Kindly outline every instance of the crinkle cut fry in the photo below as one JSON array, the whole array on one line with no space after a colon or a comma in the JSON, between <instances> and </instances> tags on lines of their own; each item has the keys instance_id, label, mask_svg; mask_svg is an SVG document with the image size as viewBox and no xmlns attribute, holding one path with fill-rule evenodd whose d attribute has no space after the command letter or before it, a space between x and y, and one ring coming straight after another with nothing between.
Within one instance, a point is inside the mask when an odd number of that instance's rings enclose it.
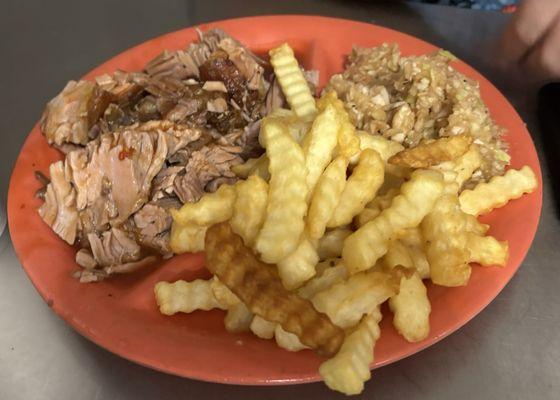
<instances>
[{"instance_id":1,"label":"crinkle cut fry","mask_svg":"<svg viewBox=\"0 0 560 400\"><path fill-rule=\"evenodd\" d=\"M249 248L244 245L242 239L234 233L228 223L220 223L208 229L206 237L206 266L213 273L241 299L252 312L271 322L279 323L283 329L298 336L302 343L316 350L319 355L330 356L337 352L344 338L344 333L342 329L334 325L325 314L320 313L313 308L311 302L285 289L280 281L275 266L259 261Z\"/></svg>"}]
</instances>

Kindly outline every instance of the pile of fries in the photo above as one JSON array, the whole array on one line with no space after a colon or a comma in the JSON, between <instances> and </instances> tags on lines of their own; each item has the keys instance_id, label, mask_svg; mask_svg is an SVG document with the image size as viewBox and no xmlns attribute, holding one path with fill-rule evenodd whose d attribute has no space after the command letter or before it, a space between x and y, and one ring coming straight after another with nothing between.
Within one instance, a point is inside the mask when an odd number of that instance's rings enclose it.
<instances>
[{"instance_id":1,"label":"pile of fries","mask_svg":"<svg viewBox=\"0 0 560 400\"><path fill-rule=\"evenodd\" d=\"M428 337L431 306L423 279L445 287L467 285L471 272L471 262L486 266L505 266L508 256L508 244L486 235L489 226L479 223L476 217L534 190L538 183L530 167L510 171L470 190L460 189L481 164L480 152L469 136L459 135L424 142L411 150L382 137L355 130L342 103L334 93L327 93L315 102L291 49L285 44L270 52L272 65L292 110L278 110L262 121L259 140L267 152L261 157L234 168L241 179L236 185L223 185L216 191L173 212L171 247L176 253L206 251L206 266L215 275L210 280L159 282L155 288L156 300L163 315L216 308L226 310L225 325L229 332L251 331L260 338L275 339L279 346L290 351L312 349L328 359L320 366L320 373L329 388L348 394L359 394L369 378L375 344L380 335L381 304L387 301L394 315L393 323L399 333L411 343Z\"/></svg>"}]
</instances>

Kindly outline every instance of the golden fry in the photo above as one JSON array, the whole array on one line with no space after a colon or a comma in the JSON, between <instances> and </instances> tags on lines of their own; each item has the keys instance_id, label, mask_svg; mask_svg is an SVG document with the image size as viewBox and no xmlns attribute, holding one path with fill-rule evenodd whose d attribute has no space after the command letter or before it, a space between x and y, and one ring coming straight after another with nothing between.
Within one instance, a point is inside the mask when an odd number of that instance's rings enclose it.
<instances>
[{"instance_id":1,"label":"golden fry","mask_svg":"<svg viewBox=\"0 0 560 400\"><path fill-rule=\"evenodd\" d=\"M236 192L236 199L233 206L233 212L230 223L234 232L242 237L247 246L253 246L255 240L264 222L268 196L268 184L261 178L253 174L245 181L238 182L235 186Z\"/></svg>"},{"instance_id":2,"label":"golden fry","mask_svg":"<svg viewBox=\"0 0 560 400\"><path fill-rule=\"evenodd\" d=\"M298 289L297 293L302 297L307 299L311 298L316 294L331 287L335 284L344 281L348 278L348 272L345 266L338 260L336 261L328 261L324 263L329 264L331 263L336 264L327 268L316 276L307 282L305 285ZM317 269L319 270L319 265Z\"/></svg>"},{"instance_id":3,"label":"golden fry","mask_svg":"<svg viewBox=\"0 0 560 400\"><path fill-rule=\"evenodd\" d=\"M430 277L430 266L424 248L425 243L419 228L412 228L402 231L399 235L399 242L405 245L414 267L417 271L422 279L426 279Z\"/></svg>"},{"instance_id":4,"label":"golden fry","mask_svg":"<svg viewBox=\"0 0 560 400\"><path fill-rule=\"evenodd\" d=\"M162 281L157 283L154 288L155 296L160 312L165 315L172 315L179 312L188 313L198 310L208 310L216 308L225 309L223 305L218 302L213 293L211 286L212 281L207 280L198 279L190 282L181 280L171 283Z\"/></svg>"},{"instance_id":5,"label":"golden fry","mask_svg":"<svg viewBox=\"0 0 560 400\"><path fill-rule=\"evenodd\" d=\"M251 158L244 162L245 163L235 165L231 167L231 171L235 173L239 178L243 179L247 179L251 174L254 169L262 160L266 156L262 156L258 158Z\"/></svg>"},{"instance_id":6,"label":"golden fry","mask_svg":"<svg viewBox=\"0 0 560 400\"><path fill-rule=\"evenodd\" d=\"M400 265L401 266L409 268L414 268L414 262L407 247L398 239L394 239L389 242L387 253L383 257L382 261L385 266L390 269Z\"/></svg>"},{"instance_id":7,"label":"golden fry","mask_svg":"<svg viewBox=\"0 0 560 400\"><path fill-rule=\"evenodd\" d=\"M232 307L228 308L227 313L224 319L225 328L228 332L233 333L247 332L250 328L250 325L253 319L253 314L249 310L243 303L239 302L239 303Z\"/></svg>"},{"instance_id":8,"label":"golden fry","mask_svg":"<svg viewBox=\"0 0 560 400\"><path fill-rule=\"evenodd\" d=\"M382 211L390 206L393 200L400 192L398 188L393 188L388 190L385 194L377 196L371 201L367 204L365 209L357 216L355 221L358 228L364 225L378 216Z\"/></svg>"},{"instance_id":9,"label":"golden fry","mask_svg":"<svg viewBox=\"0 0 560 400\"><path fill-rule=\"evenodd\" d=\"M430 264L430 278L436 284L444 286L462 286L467 284L471 273L471 268L469 264L469 254L467 240L467 222L466 215L461 211L456 195L443 195L438 201L432 212L426 216L421 225L422 233L427 243L426 248L427 257Z\"/></svg>"},{"instance_id":10,"label":"golden fry","mask_svg":"<svg viewBox=\"0 0 560 400\"><path fill-rule=\"evenodd\" d=\"M359 162L348 179L345 187L340 197L339 202L334 211L331 218L327 223L327 227L336 227L348 224L352 222L352 218L360 213L365 208L366 204L374 198L384 179L384 164L378 153L375 150L367 149L360 154Z\"/></svg>"},{"instance_id":11,"label":"golden fry","mask_svg":"<svg viewBox=\"0 0 560 400\"><path fill-rule=\"evenodd\" d=\"M389 305L394 314L393 324L399 333L409 342L417 342L423 340L428 336L430 328L429 320L429 316L431 312L431 305L427 295L427 290L418 273L414 273L410 278L403 277L400 284L399 293L389 299Z\"/></svg>"},{"instance_id":12,"label":"golden fry","mask_svg":"<svg viewBox=\"0 0 560 400\"><path fill-rule=\"evenodd\" d=\"M191 224L195 224L199 226L207 226L231 219L233 208L233 204L235 200L235 188L230 185L221 185L215 193L206 193L197 203L187 203L182 206L180 210L170 210L175 224L177 223L182 225Z\"/></svg>"},{"instance_id":13,"label":"golden fry","mask_svg":"<svg viewBox=\"0 0 560 400\"><path fill-rule=\"evenodd\" d=\"M275 75L290 106L297 116L303 119L312 119L317 113L315 101L292 50L288 44L285 43L269 51L270 58L270 62L273 67Z\"/></svg>"},{"instance_id":14,"label":"golden fry","mask_svg":"<svg viewBox=\"0 0 560 400\"><path fill-rule=\"evenodd\" d=\"M316 294L312 299L315 309L328 315L331 321L336 325L343 328L351 327L355 325L359 322L363 315L373 312L375 308L392 296L398 293L400 282L403 273L401 267L397 267L389 272L374 270L352 275L348 280L338 283Z\"/></svg>"},{"instance_id":15,"label":"golden fry","mask_svg":"<svg viewBox=\"0 0 560 400\"><path fill-rule=\"evenodd\" d=\"M316 185L324 170L330 162L332 158L332 154L337 144L337 137L340 126L340 119L337 115L336 109L330 103L320 113L315 119L310 130L304 137L302 141L302 147L305 157L305 162L307 173L306 180L308 191L308 198L312 195Z\"/></svg>"},{"instance_id":16,"label":"golden fry","mask_svg":"<svg viewBox=\"0 0 560 400\"><path fill-rule=\"evenodd\" d=\"M464 183L472 177L473 173L481 167L483 162L478 145L473 143L465 154L454 160L441 163L432 167L432 168L441 172L444 176L444 181L452 187L451 184L454 184L455 194L462 187Z\"/></svg>"},{"instance_id":17,"label":"golden fry","mask_svg":"<svg viewBox=\"0 0 560 400\"><path fill-rule=\"evenodd\" d=\"M280 281L276 268L257 259L250 249L244 245L242 239L234 233L228 223L221 223L208 229L206 237L206 266L212 272L246 304L250 311L269 321L280 324L285 330L298 336L302 343L317 351L320 355L331 355L338 351L344 336L343 331L332 323L326 315L316 311L311 302L285 289Z\"/></svg>"},{"instance_id":18,"label":"golden fry","mask_svg":"<svg viewBox=\"0 0 560 400\"><path fill-rule=\"evenodd\" d=\"M258 337L264 339L271 339L274 337L275 329L277 325L276 323L270 322L257 315L255 315L250 325L250 330Z\"/></svg>"},{"instance_id":19,"label":"golden fry","mask_svg":"<svg viewBox=\"0 0 560 400\"><path fill-rule=\"evenodd\" d=\"M307 219L307 230L311 239L320 239L325 233L326 226L339 202L346 185L346 172L348 164L348 160L344 157L339 156L331 162L319 179L316 186L311 199Z\"/></svg>"},{"instance_id":20,"label":"golden fry","mask_svg":"<svg viewBox=\"0 0 560 400\"><path fill-rule=\"evenodd\" d=\"M190 252L198 252L204 250L204 240L207 228L206 226L200 226L193 224L182 225L175 222L171 226L170 241L170 247L174 254L180 254Z\"/></svg>"},{"instance_id":21,"label":"golden fry","mask_svg":"<svg viewBox=\"0 0 560 400\"><path fill-rule=\"evenodd\" d=\"M255 249L260 253L262 260L266 262L277 263L293 252L296 248L304 229L304 216L307 211L305 173L305 162L303 152L300 147L289 134L285 124L273 121L263 121L261 132L270 162L269 168L271 175L269 186L268 201L265 219L261 230L255 242Z\"/></svg>"},{"instance_id":22,"label":"golden fry","mask_svg":"<svg viewBox=\"0 0 560 400\"><path fill-rule=\"evenodd\" d=\"M511 200L519 198L525 193L530 193L536 189L538 184L536 176L529 166L525 166L519 170L511 169L502 176L496 176L486 183L479 183L473 190L464 190L459 197L462 211L475 216L486 213L495 208L501 207Z\"/></svg>"},{"instance_id":23,"label":"golden fry","mask_svg":"<svg viewBox=\"0 0 560 400\"><path fill-rule=\"evenodd\" d=\"M404 150L390 157L389 163L400 166L416 168L427 168L444 162L453 160L463 155L468 151L473 139L471 135L455 135L457 136L444 137L434 140L421 142L418 146Z\"/></svg>"},{"instance_id":24,"label":"golden fry","mask_svg":"<svg viewBox=\"0 0 560 400\"><path fill-rule=\"evenodd\" d=\"M364 382L371 378L370 366L374 359L374 349L376 341L379 339L380 333L379 323L382 317L378 306L370 315L365 316L357 327L347 335L343 343L339 352L332 358L326 361L320 366L319 371L327 386L332 389L348 395L353 395L361 393L364 387Z\"/></svg>"},{"instance_id":25,"label":"golden fry","mask_svg":"<svg viewBox=\"0 0 560 400\"><path fill-rule=\"evenodd\" d=\"M349 159L360 153L360 141L356 133L355 127L351 122L348 114L345 109L343 102L337 98L336 92L330 91L322 96L317 103L319 110L322 110L331 105L335 107L341 123L338 133L338 144L337 155L345 157Z\"/></svg>"},{"instance_id":26,"label":"golden fry","mask_svg":"<svg viewBox=\"0 0 560 400\"><path fill-rule=\"evenodd\" d=\"M468 236L467 243L470 255L469 261L478 263L484 266L505 266L507 262L509 254L509 246L507 241L499 241L491 236L480 236L470 233Z\"/></svg>"},{"instance_id":27,"label":"golden fry","mask_svg":"<svg viewBox=\"0 0 560 400\"><path fill-rule=\"evenodd\" d=\"M298 287L315 275L315 267L319 261L319 257L316 249L313 243L304 235L295 251L277 264L279 275L285 288L290 290Z\"/></svg>"},{"instance_id":28,"label":"golden fry","mask_svg":"<svg viewBox=\"0 0 560 400\"><path fill-rule=\"evenodd\" d=\"M384 210L378 217L362 226L345 240L342 255L344 263L352 274L371 268L387 251L389 241L393 235L405 229L416 227L432 209L436 201L443 191L443 180L440 173L427 170L417 170L412 175L410 180L402 185L400 194L393 199L390 207Z\"/></svg>"},{"instance_id":29,"label":"golden fry","mask_svg":"<svg viewBox=\"0 0 560 400\"><path fill-rule=\"evenodd\" d=\"M210 284L211 289L214 296L219 303L226 308L231 308L238 305L241 302L237 296L225 285L215 276L214 276Z\"/></svg>"},{"instance_id":30,"label":"golden fry","mask_svg":"<svg viewBox=\"0 0 560 400\"><path fill-rule=\"evenodd\" d=\"M336 258L341 256L344 240L353 232L349 229L345 228L337 228L326 232L323 237L320 238L318 244L318 253L320 260L324 260L332 258Z\"/></svg>"},{"instance_id":31,"label":"golden fry","mask_svg":"<svg viewBox=\"0 0 560 400\"><path fill-rule=\"evenodd\" d=\"M280 348L282 348L288 351L295 352L305 349L310 348L300 342L299 338L295 334L285 331L280 325L276 325L275 328L274 335L276 342Z\"/></svg>"}]
</instances>

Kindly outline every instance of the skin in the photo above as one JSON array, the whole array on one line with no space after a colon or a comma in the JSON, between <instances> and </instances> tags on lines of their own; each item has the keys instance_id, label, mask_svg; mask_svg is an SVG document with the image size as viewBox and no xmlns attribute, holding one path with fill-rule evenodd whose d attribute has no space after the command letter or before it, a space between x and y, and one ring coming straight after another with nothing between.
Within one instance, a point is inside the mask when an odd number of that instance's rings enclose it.
<instances>
[{"instance_id":1,"label":"skin","mask_svg":"<svg viewBox=\"0 0 560 400\"><path fill-rule=\"evenodd\" d=\"M503 66L522 76L527 80L527 77L536 82L543 83L560 79L560 0L523 0L503 33L500 44Z\"/></svg>"}]
</instances>

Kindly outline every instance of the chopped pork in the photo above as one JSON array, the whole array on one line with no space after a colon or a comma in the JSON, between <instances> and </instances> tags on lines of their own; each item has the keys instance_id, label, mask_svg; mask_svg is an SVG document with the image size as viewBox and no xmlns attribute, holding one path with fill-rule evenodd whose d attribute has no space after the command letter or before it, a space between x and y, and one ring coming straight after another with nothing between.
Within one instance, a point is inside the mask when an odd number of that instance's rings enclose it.
<instances>
[{"instance_id":1,"label":"chopped pork","mask_svg":"<svg viewBox=\"0 0 560 400\"><path fill-rule=\"evenodd\" d=\"M172 221L169 210L188 202L196 202L207 192L214 192L223 184L233 184L237 178L230 168L249 158L259 156L263 151L258 141L260 119L274 109L285 105L285 100L271 72L270 66L237 41L218 28L204 33L199 32L199 40L184 49L163 52L147 63L142 71L134 72L117 71L99 76L93 81L71 81L47 106L41 120L41 129L48 143L65 153L65 159L50 165L50 180L39 174L42 187L36 194L45 201L38 210L43 220L67 243L77 246L76 263L83 268L77 275L82 282L96 282L115 274L128 273L172 255L169 244L170 229Z\"/></svg>"}]
</instances>

